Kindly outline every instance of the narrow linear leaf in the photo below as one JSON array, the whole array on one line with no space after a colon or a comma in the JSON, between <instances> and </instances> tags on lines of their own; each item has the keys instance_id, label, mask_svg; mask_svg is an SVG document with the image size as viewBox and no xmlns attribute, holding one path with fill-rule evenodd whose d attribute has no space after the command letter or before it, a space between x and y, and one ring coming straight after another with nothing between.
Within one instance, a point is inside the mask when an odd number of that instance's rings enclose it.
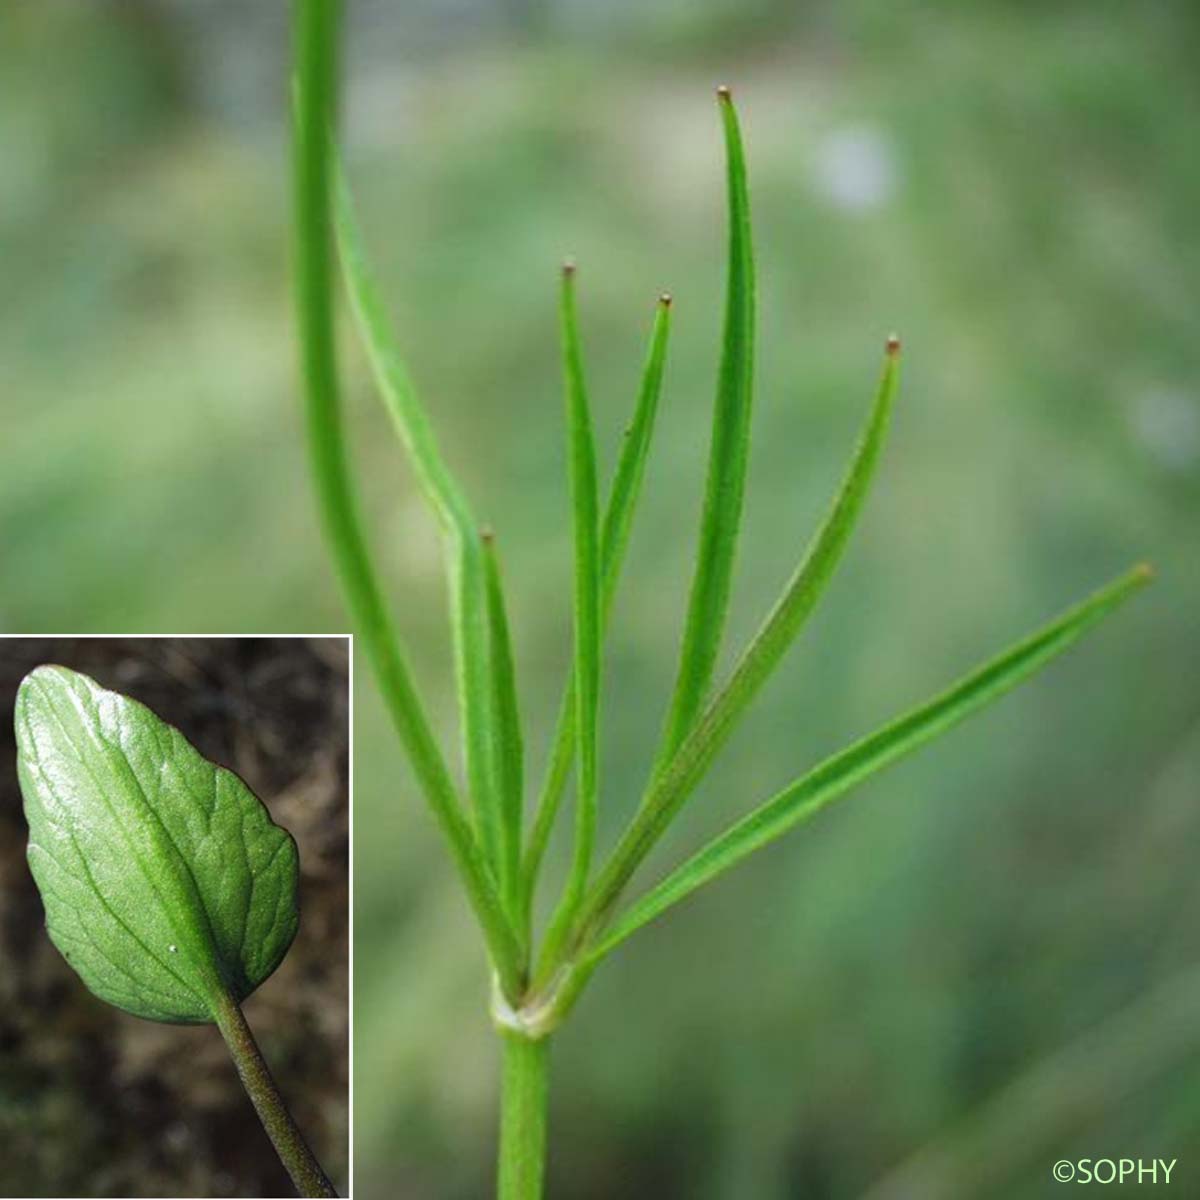
<instances>
[{"instance_id":1,"label":"narrow linear leaf","mask_svg":"<svg viewBox=\"0 0 1200 1200\"><path fill-rule=\"evenodd\" d=\"M659 767L669 760L691 727L705 699L720 648L727 614L736 546L740 528L749 445L753 379L755 292L750 216L743 147L735 108L728 88L717 91L726 144L729 236L725 319L702 521L677 678L656 763Z\"/></svg>"},{"instance_id":2,"label":"narrow linear leaf","mask_svg":"<svg viewBox=\"0 0 1200 1200\"><path fill-rule=\"evenodd\" d=\"M575 867L576 887L583 888L589 868L595 831L598 778L597 731L600 666L600 574L597 475L595 448L583 367L576 302L574 264L567 264L562 273L561 309L568 437L568 454L574 542L574 673L576 684L575 714L578 746L578 812Z\"/></svg>"},{"instance_id":3,"label":"narrow linear leaf","mask_svg":"<svg viewBox=\"0 0 1200 1200\"><path fill-rule=\"evenodd\" d=\"M890 420L898 378L899 342L894 336L887 341L880 384L844 479L826 516L781 595L726 682L667 766L654 776L640 808L597 879L595 890L586 907L585 919L595 927L603 923L629 879L696 788L738 722L797 637L831 579L858 520L880 457Z\"/></svg>"},{"instance_id":4,"label":"narrow linear leaf","mask_svg":"<svg viewBox=\"0 0 1200 1200\"><path fill-rule=\"evenodd\" d=\"M457 690L463 728L463 751L470 792L474 802L480 840L495 875L501 875L503 815L489 767L489 731L495 687L491 680L484 554L478 527L467 500L443 458L427 414L412 383L367 256L344 170L335 170L335 226L343 273L355 318L379 391L423 492L435 514L445 545Z\"/></svg>"},{"instance_id":5,"label":"narrow linear leaf","mask_svg":"<svg viewBox=\"0 0 1200 1200\"><path fill-rule=\"evenodd\" d=\"M664 294L659 300L634 415L623 442L601 528L600 543L601 573L601 632L606 628L642 486L661 393L670 328L671 296ZM540 867L557 815L573 761L575 750L575 677L572 669L561 703L550 757L523 866L528 910Z\"/></svg>"},{"instance_id":6,"label":"narrow linear leaf","mask_svg":"<svg viewBox=\"0 0 1200 1200\"><path fill-rule=\"evenodd\" d=\"M574 550L574 580L573 595L574 641L573 665L577 743L577 813L574 854L567 886L548 933L543 955L554 955L584 895L591 866L597 815L597 716L600 668L600 575L597 477L594 442L582 360L575 292L576 267L569 261L562 270L560 308L568 445L568 462Z\"/></svg>"},{"instance_id":7,"label":"narrow linear leaf","mask_svg":"<svg viewBox=\"0 0 1200 1200\"><path fill-rule=\"evenodd\" d=\"M388 712L431 809L447 843L507 994L516 996L522 983L517 940L500 903L489 866L484 861L412 677L405 651L382 591L360 515L343 426L333 323L330 192L331 125L335 108L337 51L340 29L340 6L320 0L298 0L302 19L298 25L293 113L293 156L295 305L309 457L322 525L338 579Z\"/></svg>"},{"instance_id":8,"label":"narrow linear leaf","mask_svg":"<svg viewBox=\"0 0 1200 1200\"><path fill-rule=\"evenodd\" d=\"M602 616L606 617L614 596L642 486L661 393L670 331L672 300L671 295L663 294L659 299L633 418L625 434L601 527L600 541Z\"/></svg>"},{"instance_id":9,"label":"narrow linear leaf","mask_svg":"<svg viewBox=\"0 0 1200 1200\"><path fill-rule=\"evenodd\" d=\"M1139 565L1038 631L969 674L943 693L824 761L710 843L640 899L586 952L585 963L598 960L651 920L764 845L769 844L883 768L935 738L1021 683L1057 656L1152 578L1149 567Z\"/></svg>"},{"instance_id":10,"label":"narrow linear leaf","mask_svg":"<svg viewBox=\"0 0 1200 1200\"><path fill-rule=\"evenodd\" d=\"M30 833L27 859L43 899L50 937L93 994L133 1014L158 1021L189 1023L215 1022L224 1004L245 998L277 968L297 931L297 849L288 831L273 823L265 807L235 774L206 760L180 733L138 702L105 689L88 677L59 666L40 666L20 685L15 708L19 776Z\"/></svg>"},{"instance_id":11,"label":"narrow linear leaf","mask_svg":"<svg viewBox=\"0 0 1200 1200\"><path fill-rule=\"evenodd\" d=\"M494 537L489 529L482 534L485 556L490 643L493 666L492 676L494 689L493 769L496 777L495 786L500 799L501 827L500 885L511 912L515 912L519 903L521 840L522 842L524 753L511 640Z\"/></svg>"}]
</instances>

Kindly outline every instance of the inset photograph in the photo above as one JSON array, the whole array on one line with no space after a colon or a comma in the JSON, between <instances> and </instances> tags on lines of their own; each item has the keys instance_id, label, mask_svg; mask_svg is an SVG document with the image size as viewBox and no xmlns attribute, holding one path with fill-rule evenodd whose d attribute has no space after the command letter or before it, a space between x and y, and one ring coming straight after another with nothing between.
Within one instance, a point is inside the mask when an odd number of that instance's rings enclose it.
<instances>
[{"instance_id":1,"label":"inset photograph","mask_svg":"<svg viewBox=\"0 0 1200 1200\"><path fill-rule=\"evenodd\" d=\"M0 1138L7 1195L74 1197L259 1197L348 1195L350 638L334 637L11 637L0 639L0 835Z\"/></svg>"}]
</instances>

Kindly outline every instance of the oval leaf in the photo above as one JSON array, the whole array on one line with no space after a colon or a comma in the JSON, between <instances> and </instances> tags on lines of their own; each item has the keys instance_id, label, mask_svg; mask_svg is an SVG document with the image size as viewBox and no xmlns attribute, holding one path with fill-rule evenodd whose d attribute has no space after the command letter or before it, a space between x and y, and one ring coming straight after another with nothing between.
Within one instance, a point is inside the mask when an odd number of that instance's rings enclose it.
<instances>
[{"instance_id":1,"label":"oval leaf","mask_svg":"<svg viewBox=\"0 0 1200 1200\"><path fill-rule=\"evenodd\" d=\"M235 774L206 760L181 734L140 703L105 689L87 676L59 666L41 666L22 680L15 707L19 776L30 833L28 860L44 902L50 938L94 994L134 1015L165 1022L210 1023L223 996L242 1000L272 973L285 954L297 930L297 849L290 833L273 823L265 807Z\"/></svg>"}]
</instances>

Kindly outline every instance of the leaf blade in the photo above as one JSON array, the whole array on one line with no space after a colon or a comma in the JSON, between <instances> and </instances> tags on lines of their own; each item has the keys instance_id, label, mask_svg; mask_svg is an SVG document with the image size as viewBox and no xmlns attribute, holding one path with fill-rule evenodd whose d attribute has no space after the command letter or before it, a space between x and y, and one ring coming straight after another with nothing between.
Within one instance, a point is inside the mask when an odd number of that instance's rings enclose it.
<instances>
[{"instance_id":1,"label":"leaf blade","mask_svg":"<svg viewBox=\"0 0 1200 1200\"><path fill-rule=\"evenodd\" d=\"M182 1022L212 1021L222 995L243 1000L277 968L299 926L296 897L298 859L294 841L236 775L204 759L185 737L142 705L63 667L39 667L23 680L17 699L18 770L30 829L29 863L45 902L49 934L90 989L101 998L148 1019Z\"/></svg>"},{"instance_id":2,"label":"leaf blade","mask_svg":"<svg viewBox=\"0 0 1200 1200\"><path fill-rule=\"evenodd\" d=\"M612 603L631 532L633 519L640 497L662 389L671 325L672 297L664 293L658 300L633 418L626 432L602 522L600 536L602 607L605 617Z\"/></svg>"},{"instance_id":3,"label":"leaf blade","mask_svg":"<svg viewBox=\"0 0 1200 1200\"><path fill-rule=\"evenodd\" d=\"M501 833L499 885L511 912L516 912L519 903L520 867L523 816L524 752L513 651L494 536L489 530L483 533L485 558L490 646L493 663L492 675L494 690L493 770L496 778L495 786L500 800Z\"/></svg>"},{"instance_id":4,"label":"leaf blade","mask_svg":"<svg viewBox=\"0 0 1200 1200\"><path fill-rule=\"evenodd\" d=\"M596 454L582 356L576 298L574 265L568 262L562 273L561 308L574 552L574 660L578 798L575 856L567 899L582 895L590 866L595 834L598 780L597 735L600 672L600 575L598 497Z\"/></svg>"},{"instance_id":5,"label":"leaf blade","mask_svg":"<svg viewBox=\"0 0 1200 1200\"><path fill-rule=\"evenodd\" d=\"M709 843L642 897L603 934L585 956L585 964L598 960L658 915L846 793L858 783L941 734L1018 685L1074 643L1088 629L1108 615L1152 578L1149 569L1141 564L952 685L937 696L835 754Z\"/></svg>"},{"instance_id":6,"label":"leaf blade","mask_svg":"<svg viewBox=\"0 0 1200 1200\"><path fill-rule=\"evenodd\" d=\"M501 874L504 838L501 805L490 770L489 725L495 687L491 677L485 556L477 522L466 497L444 459L431 422L409 374L366 251L345 172L335 158L334 195L334 225L347 293L378 389L425 498L434 512L444 543L450 601L456 687L462 722L462 749L481 845L495 875Z\"/></svg>"},{"instance_id":7,"label":"leaf blade","mask_svg":"<svg viewBox=\"0 0 1200 1200\"><path fill-rule=\"evenodd\" d=\"M568 261L561 270L560 320L568 447L568 467L573 539L573 677L576 784L576 813L574 851L566 886L551 921L541 953L541 963L552 961L566 936L585 893L590 872L596 831L598 778L597 733L600 671L600 573L598 496L595 447L583 365L576 300L574 262Z\"/></svg>"},{"instance_id":8,"label":"leaf blade","mask_svg":"<svg viewBox=\"0 0 1200 1200\"><path fill-rule=\"evenodd\" d=\"M845 474L826 515L782 593L738 661L727 682L712 700L673 757L654 775L642 803L598 877L584 919L596 927L604 922L632 875L694 791L740 719L790 648L831 580L861 514L885 442L898 381L899 341L893 337L887 341L879 386Z\"/></svg>"},{"instance_id":9,"label":"leaf blade","mask_svg":"<svg viewBox=\"0 0 1200 1200\"><path fill-rule=\"evenodd\" d=\"M727 613L737 541L740 529L749 446L755 328L755 283L745 158L738 120L729 90L721 87L718 96L726 148L729 237L725 319L701 528L676 681L656 762L659 766L669 759L689 731L705 699L719 651Z\"/></svg>"},{"instance_id":10,"label":"leaf blade","mask_svg":"<svg viewBox=\"0 0 1200 1200\"><path fill-rule=\"evenodd\" d=\"M338 380L331 279L330 122L334 107L336 47L339 29L337 9L329 5L307 4L297 47L296 79L293 94L293 247L296 265L294 295L308 452L320 519L338 580L391 719L433 815L447 843L507 995L516 995L522 982L517 941L415 685L404 648L383 593L367 539L350 470Z\"/></svg>"},{"instance_id":11,"label":"leaf blade","mask_svg":"<svg viewBox=\"0 0 1200 1200\"><path fill-rule=\"evenodd\" d=\"M611 484L600 533L601 576L601 629L607 626L641 490L654 430L664 376L670 331L671 297L665 294L659 299L643 370L636 406ZM561 700L551 751L523 864L526 920L538 874L574 760L575 736L575 676L572 668Z\"/></svg>"}]
</instances>

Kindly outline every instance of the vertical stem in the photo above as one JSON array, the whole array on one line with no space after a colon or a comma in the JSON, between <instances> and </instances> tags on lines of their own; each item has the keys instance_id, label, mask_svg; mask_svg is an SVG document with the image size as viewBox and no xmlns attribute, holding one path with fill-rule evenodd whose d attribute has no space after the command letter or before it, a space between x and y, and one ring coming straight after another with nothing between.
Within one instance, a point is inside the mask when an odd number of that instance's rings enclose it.
<instances>
[{"instance_id":1,"label":"vertical stem","mask_svg":"<svg viewBox=\"0 0 1200 1200\"><path fill-rule=\"evenodd\" d=\"M548 1085L549 1039L544 1037L535 1040L507 1030L500 1033L503 1057L497 1200L542 1200L545 1168Z\"/></svg>"},{"instance_id":2,"label":"vertical stem","mask_svg":"<svg viewBox=\"0 0 1200 1200\"><path fill-rule=\"evenodd\" d=\"M241 1080L275 1149L300 1195L304 1197L333 1197L338 1194L309 1148L288 1110L237 1002L231 996L225 995L217 1011L217 1025L229 1049Z\"/></svg>"}]
</instances>

